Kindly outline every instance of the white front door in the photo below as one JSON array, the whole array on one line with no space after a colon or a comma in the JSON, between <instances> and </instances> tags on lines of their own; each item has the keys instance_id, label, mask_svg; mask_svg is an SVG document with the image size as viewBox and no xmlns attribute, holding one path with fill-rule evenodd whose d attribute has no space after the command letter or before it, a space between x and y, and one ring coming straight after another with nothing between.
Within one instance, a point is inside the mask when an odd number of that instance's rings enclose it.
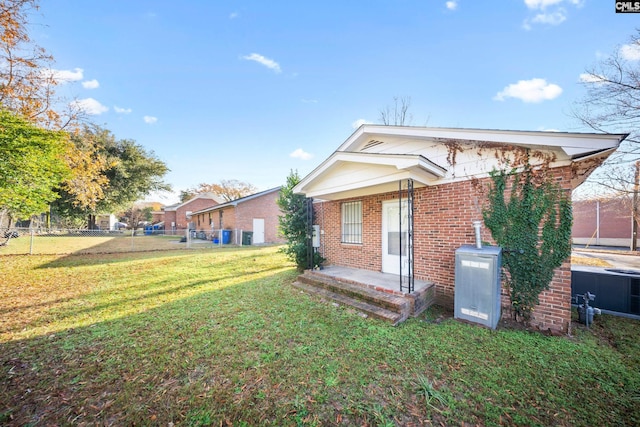
<instances>
[{"instance_id":1,"label":"white front door","mask_svg":"<svg viewBox=\"0 0 640 427\"><path fill-rule=\"evenodd\" d=\"M253 235L252 244L260 244L265 242L265 233L264 218L253 218Z\"/></svg>"},{"instance_id":2,"label":"white front door","mask_svg":"<svg viewBox=\"0 0 640 427\"><path fill-rule=\"evenodd\" d=\"M398 200L382 202L382 272L400 275L400 267L402 262L402 271L404 275L408 270L408 260L407 256L408 240L408 224L407 205L406 201L402 201L402 217L400 217L400 206Z\"/></svg>"}]
</instances>

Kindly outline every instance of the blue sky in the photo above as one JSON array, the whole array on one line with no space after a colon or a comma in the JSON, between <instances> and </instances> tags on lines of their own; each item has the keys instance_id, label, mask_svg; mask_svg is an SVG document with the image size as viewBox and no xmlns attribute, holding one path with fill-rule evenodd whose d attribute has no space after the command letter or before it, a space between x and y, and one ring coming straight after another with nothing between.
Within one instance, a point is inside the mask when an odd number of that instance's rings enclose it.
<instances>
[{"instance_id":1,"label":"blue sky","mask_svg":"<svg viewBox=\"0 0 640 427\"><path fill-rule=\"evenodd\" d=\"M461 0L273 1L56 0L43 2L32 18L31 37L55 57L55 69L64 79L57 93L83 105L92 121L112 131L120 139L132 139L158 155L172 170L166 177L176 191L226 179L244 180L262 190L283 184L291 169L305 176L347 139L360 122L379 122L380 110L393 104L393 97L411 97L412 125L423 126L526 130L586 131L568 113L585 91L580 84L580 74L625 43L640 25L640 14L616 14L613 0L518 0L484 1ZM154 198L166 204L176 201L175 194Z\"/></svg>"}]
</instances>

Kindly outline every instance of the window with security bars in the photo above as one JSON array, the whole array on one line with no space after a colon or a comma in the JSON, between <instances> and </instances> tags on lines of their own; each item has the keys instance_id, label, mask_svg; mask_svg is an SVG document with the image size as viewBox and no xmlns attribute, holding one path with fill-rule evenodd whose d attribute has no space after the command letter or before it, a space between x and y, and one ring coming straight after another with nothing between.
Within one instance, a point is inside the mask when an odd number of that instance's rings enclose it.
<instances>
[{"instance_id":1,"label":"window with security bars","mask_svg":"<svg viewBox=\"0 0 640 427\"><path fill-rule=\"evenodd\" d=\"M355 201L353 202L348 202L342 203L342 234L341 241L344 243L354 243L358 244L362 243L362 201Z\"/></svg>"}]
</instances>

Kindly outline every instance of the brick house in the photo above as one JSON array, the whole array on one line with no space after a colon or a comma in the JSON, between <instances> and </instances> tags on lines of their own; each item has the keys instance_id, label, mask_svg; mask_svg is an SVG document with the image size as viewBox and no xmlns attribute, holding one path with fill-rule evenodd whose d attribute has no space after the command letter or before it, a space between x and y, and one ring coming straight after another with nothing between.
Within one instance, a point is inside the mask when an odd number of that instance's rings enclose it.
<instances>
[{"instance_id":1,"label":"brick house","mask_svg":"<svg viewBox=\"0 0 640 427\"><path fill-rule=\"evenodd\" d=\"M611 246L630 247L633 229L632 218L632 201L628 198L604 198L589 200L573 201L573 212L574 220L572 230L573 243L577 244Z\"/></svg>"},{"instance_id":2,"label":"brick house","mask_svg":"<svg viewBox=\"0 0 640 427\"><path fill-rule=\"evenodd\" d=\"M539 132L363 125L344 142L339 148L296 186L293 191L314 199L314 223L320 227L319 251L326 260L326 264L400 275L410 272L415 278L435 283L435 302L453 307L455 250L462 245L474 243L473 220L482 220L482 208L486 201L486 191L491 171L521 165L526 157L532 166L545 166L568 195L598 166L612 153L626 136L581 133ZM540 304L534 309L532 324L545 329L568 331L571 317L570 258L556 272L549 290L540 295ZM508 290L502 288L502 313L509 312ZM411 197L413 215L410 220L401 206ZM482 241L492 241L489 230L482 228Z\"/></svg>"},{"instance_id":3,"label":"brick house","mask_svg":"<svg viewBox=\"0 0 640 427\"><path fill-rule=\"evenodd\" d=\"M205 234L206 238L210 238L213 232L214 237L219 237L219 230L226 230L231 231L230 241L227 243L242 244L243 233L251 232L251 244L274 243L283 243L284 240L278 231L279 224L278 217L282 214L276 202L279 196L280 187L271 189L218 205L199 210L193 213L192 220L197 231Z\"/></svg>"},{"instance_id":4,"label":"brick house","mask_svg":"<svg viewBox=\"0 0 640 427\"><path fill-rule=\"evenodd\" d=\"M212 193L208 192L199 194L188 200L182 203L177 204L164 207L158 216L158 212L154 212L154 224L156 220L164 222L164 229L167 234L184 234L187 229L195 230L192 213L209 207L215 206L222 203L222 198Z\"/></svg>"}]
</instances>

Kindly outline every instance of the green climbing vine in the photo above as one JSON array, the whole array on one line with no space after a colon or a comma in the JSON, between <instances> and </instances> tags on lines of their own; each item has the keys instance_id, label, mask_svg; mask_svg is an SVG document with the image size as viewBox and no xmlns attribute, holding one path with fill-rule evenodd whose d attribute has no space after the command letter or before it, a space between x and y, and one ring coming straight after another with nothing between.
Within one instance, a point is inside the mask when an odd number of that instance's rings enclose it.
<instances>
[{"instance_id":1,"label":"green climbing vine","mask_svg":"<svg viewBox=\"0 0 640 427\"><path fill-rule=\"evenodd\" d=\"M539 294L544 290L548 289L555 270L571 255L571 234L572 216L570 199L560 187L542 174L534 172L528 164L523 171L493 171L488 195L489 203L483 211L484 224L491 231L494 241L503 248L503 267L516 320L529 321L532 310L539 302Z\"/></svg>"}]
</instances>

